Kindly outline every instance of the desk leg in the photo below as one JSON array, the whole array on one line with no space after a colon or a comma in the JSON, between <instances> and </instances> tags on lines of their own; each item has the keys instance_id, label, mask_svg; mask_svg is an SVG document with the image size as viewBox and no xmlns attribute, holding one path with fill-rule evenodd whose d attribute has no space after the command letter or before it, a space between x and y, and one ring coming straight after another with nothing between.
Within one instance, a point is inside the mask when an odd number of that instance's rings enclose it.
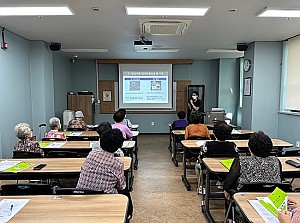
<instances>
[{"instance_id":1,"label":"desk leg","mask_svg":"<svg viewBox=\"0 0 300 223\"><path fill-rule=\"evenodd\" d=\"M133 189L133 183L134 179L133 172L134 167L132 166L134 166L133 161L133 156L134 158L133 153L133 148L131 148L130 152L130 156L132 159L130 167L130 171L129 186L129 191L132 191Z\"/></svg>"},{"instance_id":2,"label":"desk leg","mask_svg":"<svg viewBox=\"0 0 300 223\"><path fill-rule=\"evenodd\" d=\"M137 137L134 138L134 139L136 143L135 144L135 152L134 150L135 157L134 166L134 170L137 170L138 169L137 165L138 167L138 147L137 142L138 144Z\"/></svg>"},{"instance_id":3,"label":"desk leg","mask_svg":"<svg viewBox=\"0 0 300 223\"><path fill-rule=\"evenodd\" d=\"M208 220L210 223L214 223L215 222L209 210L209 204L211 195L210 188L211 190L210 183L211 185L210 179L210 175L209 171L206 171L206 181L205 186L206 184L205 189L205 204L204 208L202 205L202 210L206 216Z\"/></svg>"},{"instance_id":4,"label":"desk leg","mask_svg":"<svg viewBox=\"0 0 300 223\"><path fill-rule=\"evenodd\" d=\"M186 147L184 147L183 160L183 164L182 171L183 169L182 181L184 182L185 186L189 192L191 190L190 185L186 177Z\"/></svg>"},{"instance_id":5,"label":"desk leg","mask_svg":"<svg viewBox=\"0 0 300 223\"><path fill-rule=\"evenodd\" d=\"M177 157L177 149L176 142L176 138L175 134L172 134L172 161L173 161L175 166L178 167L178 163L177 159L176 155Z\"/></svg>"},{"instance_id":6,"label":"desk leg","mask_svg":"<svg viewBox=\"0 0 300 223\"><path fill-rule=\"evenodd\" d=\"M172 150L172 129L169 125L169 144L168 148L171 153Z\"/></svg>"}]
</instances>

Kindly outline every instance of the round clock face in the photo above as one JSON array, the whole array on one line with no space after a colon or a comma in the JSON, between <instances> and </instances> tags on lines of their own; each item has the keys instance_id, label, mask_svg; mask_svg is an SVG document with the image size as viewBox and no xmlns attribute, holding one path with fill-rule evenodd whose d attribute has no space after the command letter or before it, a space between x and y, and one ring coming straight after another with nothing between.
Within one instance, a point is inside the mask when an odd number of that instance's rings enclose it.
<instances>
[{"instance_id":1,"label":"round clock face","mask_svg":"<svg viewBox=\"0 0 300 223\"><path fill-rule=\"evenodd\" d=\"M244 71L246 71L246 72L250 70L251 66L251 61L248 59L244 61Z\"/></svg>"}]
</instances>

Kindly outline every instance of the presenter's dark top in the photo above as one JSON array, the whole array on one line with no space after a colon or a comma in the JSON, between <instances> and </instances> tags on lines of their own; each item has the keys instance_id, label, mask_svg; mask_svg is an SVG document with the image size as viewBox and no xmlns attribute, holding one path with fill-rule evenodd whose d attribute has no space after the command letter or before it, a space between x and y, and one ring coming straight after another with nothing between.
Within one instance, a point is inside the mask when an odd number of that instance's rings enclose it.
<instances>
[{"instance_id":1,"label":"presenter's dark top","mask_svg":"<svg viewBox=\"0 0 300 223\"><path fill-rule=\"evenodd\" d=\"M199 108L199 112L200 111L201 103L199 99L198 98L195 102L193 99L193 102L194 106ZM192 105L191 108L192 111L195 110ZM189 103L190 103L190 102L189 101Z\"/></svg>"}]
</instances>

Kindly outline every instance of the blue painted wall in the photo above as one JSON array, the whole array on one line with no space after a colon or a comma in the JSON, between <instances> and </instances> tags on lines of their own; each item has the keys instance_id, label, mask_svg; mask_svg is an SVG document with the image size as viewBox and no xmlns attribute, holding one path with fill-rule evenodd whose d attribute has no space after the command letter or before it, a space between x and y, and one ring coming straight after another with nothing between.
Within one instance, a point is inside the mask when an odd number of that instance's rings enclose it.
<instances>
[{"instance_id":1,"label":"blue painted wall","mask_svg":"<svg viewBox=\"0 0 300 223\"><path fill-rule=\"evenodd\" d=\"M58 117L63 121L63 111L66 110L67 106L67 93L72 90L72 86L71 79L72 81L71 70L71 64L70 60L64 57L58 53L53 53L53 68L54 90L54 98L55 116Z\"/></svg>"},{"instance_id":2,"label":"blue painted wall","mask_svg":"<svg viewBox=\"0 0 300 223\"><path fill-rule=\"evenodd\" d=\"M218 96L218 107L223 108L225 109L226 113L232 113L233 115L232 123L236 124L237 120L237 113L239 98L240 87L239 86L239 60L235 59L220 59L219 62L219 82L218 87L219 85Z\"/></svg>"},{"instance_id":3,"label":"blue painted wall","mask_svg":"<svg viewBox=\"0 0 300 223\"><path fill-rule=\"evenodd\" d=\"M30 74L30 68L29 64L30 58L30 47L29 42L25 39L16 35L6 31L6 40L8 44L8 49L4 50L0 49L0 65L1 69L0 74L1 79L0 96L1 111L0 120L1 149L2 149L1 153L2 157L11 157L13 148L13 145L17 140L14 134L14 126L20 122L25 122L32 123L31 104Z\"/></svg>"},{"instance_id":4,"label":"blue painted wall","mask_svg":"<svg viewBox=\"0 0 300 223\"><path fill-rule=\"evenodd\" d=\"M217 105L218 72L218 60L213 60L209 61L196 61L191 65L173 65L174 80L192 80L192 84L203 84L206 86L205 99L205 109L209 110ZM87 90L93 92L97 100L96 91L96 68L94 60L77 60L72 66L72 91L78 91ZM139 130L144 133L167 133L169 130L167 125L177 118L176 114L154 114L150 115L138 114L128 114L128 118L132 120L132 122L140 124ZM103 64L98 66L100 80L113 80L118 81L118 65L114 64ZM111 114L99 114L99 105L96 105L95 118L95 123L98 123L102 121L106 121L113 122ZM155 126L151 126L151 122L155 122Z\"/></svg>"}]
</instances>

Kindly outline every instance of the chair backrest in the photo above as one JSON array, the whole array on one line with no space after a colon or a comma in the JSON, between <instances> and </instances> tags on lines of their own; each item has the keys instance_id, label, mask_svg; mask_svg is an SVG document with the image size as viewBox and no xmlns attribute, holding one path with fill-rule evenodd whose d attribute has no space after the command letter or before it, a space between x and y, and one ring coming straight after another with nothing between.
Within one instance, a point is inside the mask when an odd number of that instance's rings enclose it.
<instances>
[{"instance_id":1,"label":"chair backrest","mask_svg":"<svg viewBox=\"0 0 300 223\"><path fill-rule=\"evenodd\" d=\"M47 158L79 158L80 156L77 152L67 151L49 151L47 154Z\"/></svg>"},{"instance_id":2,"label":"chair backrest","mask_svg":"<svg viewBox=\"0 0 300 223\"><path fill-rule=\"evenodd\" d=\"M72 136L67 136L67 140L70 141L97 141L99 140L99 136L88 136L84 137Z\"/></svg>"},{"instance_id":3,"label":"chair backrest","mask_svg":"<svg viewBox=\"0 0 300 223\"><path fill-rule=\"evenodd\" d=\"M211 138L205 137L201 137L197 136L199 137L188 137L188 140L208 140Z\"/></svg>"},{"instance_id":4,"label":"chair backrest","mask_svg":"<svg viewBox=\"0 0 300 223\"><path fill-rule=\"evenodd\" d=\"M253 133L247 133L243 134L232 134L231 137L232 140L246 140L250 139L250 138Z\"/></svg>"},{"instance_id":5,"label":"chair backrest","mask_svg":"<svg viewBox=\"0 0 300 223\"><path fill-rule=\"evenodd\" d=\"M67 131L85 131L85 129L83 128L67 128Z\"/></svg>"},{"instance_id":6,"label":"chair backrest","mask_svg":"<svg viewBox=\"0 0 300 223\"><path fill-rule=\"evenodd\" d=\"M262 182L258 183L252 183L242 184L242 188L238 191L241 192L271 192L277 187L286 192L290 192L292 191L292 187L291 184L287 183L273 183L265 182Z\"/></svg>"},{"instance_id":7,"label":"chair backrest","mask_svg":"<svg viewBox=\"0 0 300 223\"><path fill-rule=\"evenodd\" d=\"M59 138L43 138L42 141L67 141L65 139Z\"/></svg>"},{"instance_id":8,"label":"chair backrest","mask_svg":"<svg viewBox=\"0 0 300 223\"><path fill-rule=\"evenodd\" d=\"M42 158L42 157L41 153L34 152L20 151L13 151L13 158Z\"/></svg>"},{"instance_id":9,"label":"chair backrest","mask_svg":"<svg viewBox=\"0 0 300 223\"><path fill-rule=\"evenodd\" d=\"M79 195L96 194L104 194L104 192L99 190L93 189L87 189L71 188L61 188L57 187L53 190L54 192L52 193L59 195Z\"/></svg>"},{"instance_id":10,"label":"chair backrest","mask_svg":"<svg viewBox=\"0 0 300 223\"><path fill-rule=\"evenodd\" d=\"M50 185L46 184L5 184L1 186L2 190L2 196L17 195L47 195L52 194L52 191Z\"/></svg>"}]
</instances>

